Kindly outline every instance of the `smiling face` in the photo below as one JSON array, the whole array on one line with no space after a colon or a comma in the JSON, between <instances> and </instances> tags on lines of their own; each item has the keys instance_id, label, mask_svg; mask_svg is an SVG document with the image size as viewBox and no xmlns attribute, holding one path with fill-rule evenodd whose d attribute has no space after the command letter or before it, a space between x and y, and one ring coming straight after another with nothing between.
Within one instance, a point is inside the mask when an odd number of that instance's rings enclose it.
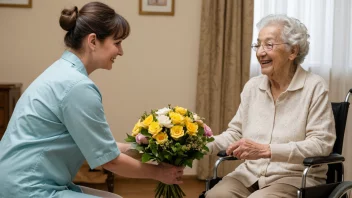
<instances>
[{"instance_id":1,"label":"smiling face","mask_svg":"<svg viewBox=\"0 0 352 198\"><path fill-rule=\"evenodd\" d=\"M281 38L282 32L282 27L279 25L270 25L261 29L259 33L257 43L260 47L258 49L256 53L257 58L261 66L261 70L262 74L266 75L270 78L274 79L289 74L290 70L293 65L293 61L296 56L295 50L290 49L287 44L282 44L286 42ZM264 50L262 45L267 45L269 44L281 44L279 45L273 45L272 50Z\"/></svg>"},{"instance_id":2,"label":"smiling face","mask_svg":"<svg viewBox=\"0 0 352 198\"><path fill-rule=\"evenodd\" d=\"M112 65L117 57L118 56L122 56L123 54L122 43L122 39L117 40L112 37L114 36L110 36L105 39L106 40L101 41L97 40L96 44L95 53L95 62L96 66L94 67L98 68L110 70L112 69Z\"/></svg>"}]
</instances>

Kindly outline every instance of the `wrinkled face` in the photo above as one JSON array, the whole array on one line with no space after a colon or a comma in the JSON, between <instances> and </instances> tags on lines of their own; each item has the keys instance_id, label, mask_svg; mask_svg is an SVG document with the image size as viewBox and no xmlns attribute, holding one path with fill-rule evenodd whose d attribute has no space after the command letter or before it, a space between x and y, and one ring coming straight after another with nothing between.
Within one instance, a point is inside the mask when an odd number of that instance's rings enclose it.
<instances>
[{"instance_id":1,"label":"wrinkled face","mask_svg":"<svg viewBox=\"0 0 352 198\"><path fill-rule=\"evenodd\" d=\"M282 40L281 35L282 28L278 25L270 25L261 29L258 36L257 43L259 47L256 53L257 58L261 66L261 70L262 74L266 75L270 78L279 76L283 74L291 68L289 68L293 61L292 57L292 53L287 44ZM273 45L271 50L264 50L263 46ZM278 43L280 45L274 45Z\"/></svg>"},{"instance_id":2,"label":"wrinkled face","mask_svg":"<svg viewBox=\"0 0 352 198\"><path fill-rule=\"evenodd\" d=\"M122 56L123 54L122 43L122 39L114 40L113 36L109 36L103 41L98 41L97 39L95 53L96 60L96 64L95 62L97 68L105 69L109 70L112 69L112 65L117 57L118 56Z\"/></svg>"}]
</instances>

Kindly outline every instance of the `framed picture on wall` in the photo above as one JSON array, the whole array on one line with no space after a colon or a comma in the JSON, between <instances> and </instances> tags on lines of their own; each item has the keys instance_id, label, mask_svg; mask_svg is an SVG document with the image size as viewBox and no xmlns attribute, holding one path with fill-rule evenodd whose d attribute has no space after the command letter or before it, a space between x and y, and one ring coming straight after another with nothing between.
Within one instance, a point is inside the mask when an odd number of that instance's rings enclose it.
<instances>
[{"instance_id":1,"label":"framed picture on wall","mask_svg":"<svg viewBox=\"0 0 352 198\"><path fill-rule=\"evenodd\" d=\"M142 15L168 15L173 16L175 11L175 0L140 0L139 3L139 14Z\"/></svg>"},{"instance_id":2,"label":"framed picture on wall","mask_svg":"<svg viewBox=\"0 0 352 198\"><path fill-rule=\"evenodd\" d=\"M32 0L0 0L0 7L14 7L31 8L32 6Z\"/></svg>"}]
</instances>

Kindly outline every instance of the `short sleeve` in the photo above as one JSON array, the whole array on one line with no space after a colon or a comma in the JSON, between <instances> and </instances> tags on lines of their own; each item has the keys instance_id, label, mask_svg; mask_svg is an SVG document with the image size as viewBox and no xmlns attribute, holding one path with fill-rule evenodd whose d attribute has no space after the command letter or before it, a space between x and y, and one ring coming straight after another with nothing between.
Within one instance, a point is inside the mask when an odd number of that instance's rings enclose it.
<instances>
[{"instance_id":1,"label":"short sleeve","mask_svg":"<svg viewBox=\"0 0 352 198\"><path fill-rule=\"evenodd\" d=\"M112 135L110 128L107 122L102 104L102 100L101 95L97 87L91 82L83 80L74 85L67 93L63 99L61 105L63 119L62 121L65 126L87 161L89 165L92 169L96 167L104 164L116 158L120 153L115 140Z\"/></svg>"}]
</instances>

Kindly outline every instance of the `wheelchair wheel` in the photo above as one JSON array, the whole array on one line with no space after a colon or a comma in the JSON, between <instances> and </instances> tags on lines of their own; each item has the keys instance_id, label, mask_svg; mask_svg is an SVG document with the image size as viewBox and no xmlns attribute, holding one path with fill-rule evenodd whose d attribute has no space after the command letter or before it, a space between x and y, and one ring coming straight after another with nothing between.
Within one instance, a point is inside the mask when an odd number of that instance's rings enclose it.
<instances>
[{"instance_id":1,"label":"wheelchair wheel","mask_svg":"<svg viewBox=\"0 0 352 198\"><path fill-rule=\"evenodd\" d=\"M352 192L352 181L347 181L343 182L336 187L329 196L329 198L343 198L341 197L345 198L349 197L349 192Z\"/></svg>"}]
</instances>

